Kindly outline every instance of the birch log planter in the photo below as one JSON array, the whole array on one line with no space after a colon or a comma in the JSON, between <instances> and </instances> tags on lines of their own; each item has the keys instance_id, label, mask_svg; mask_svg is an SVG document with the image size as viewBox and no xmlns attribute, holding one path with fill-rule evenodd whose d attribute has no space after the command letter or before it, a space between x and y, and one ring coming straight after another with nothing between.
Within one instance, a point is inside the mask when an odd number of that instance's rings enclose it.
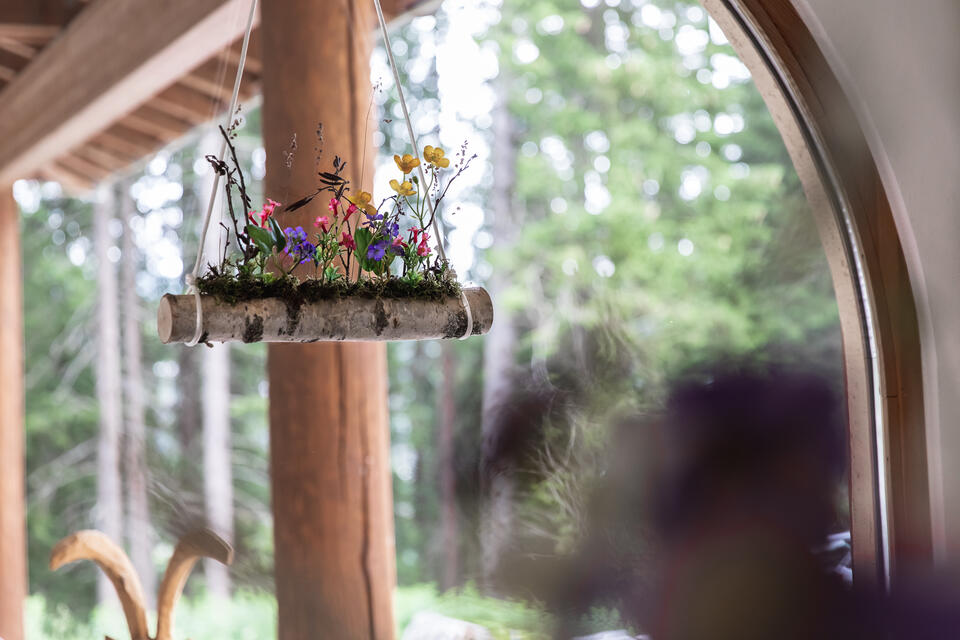
<instances>
[{"instance_id":1,"label":"birch log planter","mask_svg":"<svg viewBox=\"0 0 960 640\"><path fill-rule=\"evenodd\" d=\"M295 305L279 298L268 298L231 303L209 295L202 295L203 326L201 342L296 342L305 343L323 341L395 341L461 338L467 330L467 313L459 297L449 297L438 300L414 298L371 298L356 296L327 299ZM194 295L177 295L167 294L161 300L158 311L158 331L163 344L190 342L194 336L196 328L196 299ZM470 306L472 321L470 335L484 335L490 330L493 320L492 300L486 290L479 288L464 288L463 293Z\"/></svg>"}]
</instances>

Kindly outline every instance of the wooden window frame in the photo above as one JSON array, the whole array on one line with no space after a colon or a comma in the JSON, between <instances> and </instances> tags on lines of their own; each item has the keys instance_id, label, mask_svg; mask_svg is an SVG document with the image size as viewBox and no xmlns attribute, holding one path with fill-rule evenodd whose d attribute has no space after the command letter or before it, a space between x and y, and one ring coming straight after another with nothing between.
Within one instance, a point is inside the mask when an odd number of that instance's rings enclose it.
<instances>
[{"instance_id":1,"label":"wooden window frame","mask_svg":"<svg viewBox=\"0 0 960 640\"><path fill-rule=\"evenodd\" d=\"M848 100L814 38L789 0L700 0L749 70L782 136L807 196L828 260L840 312L848 415L850 470L850 501L854 580L887 587L898 574L932 565L933 553L919 330L913 293L892 210L869 147Z\"/></svg>"}]
</instances>

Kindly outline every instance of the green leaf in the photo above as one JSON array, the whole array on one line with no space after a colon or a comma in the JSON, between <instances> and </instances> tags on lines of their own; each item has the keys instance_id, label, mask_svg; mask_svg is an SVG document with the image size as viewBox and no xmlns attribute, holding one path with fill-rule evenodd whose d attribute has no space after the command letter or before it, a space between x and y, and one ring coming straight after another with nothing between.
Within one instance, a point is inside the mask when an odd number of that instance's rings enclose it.
<instances>
[{"instance_id":1,"label":"green leaf","mask_svg":"<svg viewBox=\"0 0 960 640\"><path fill-rule=\"evenodd\" d=\"M248 224L245 230L255 244L264 254L268 255L272 253L272 249L275 244L274 239L268 231L252 224Z\"/></svg>"},{"instance_id":2,"label":"green leaf","mask_svg":"<svg viewBox=\"0 0 960 640\"><path fill-rule=\"evenodd\" d=\"M273 234L276 249L279 254L286 246L287 240L285 235L279 224L274 217L270 217L269 219L271 230Z\"/></svg>"},{"instance_id":3,"label":"green leaf","mask_svg":"<svg viewBox=\"0 0 960 640\"><path fill-rule=\"evenodd\" d=\"M373 270L377 263L370 261L367 257L367 251L373 240L373 234L367 227L362 227L357 229L354 235L354 239L356 244L355 254L362 268L366 270Z\"/></svg>"}]
</instances>

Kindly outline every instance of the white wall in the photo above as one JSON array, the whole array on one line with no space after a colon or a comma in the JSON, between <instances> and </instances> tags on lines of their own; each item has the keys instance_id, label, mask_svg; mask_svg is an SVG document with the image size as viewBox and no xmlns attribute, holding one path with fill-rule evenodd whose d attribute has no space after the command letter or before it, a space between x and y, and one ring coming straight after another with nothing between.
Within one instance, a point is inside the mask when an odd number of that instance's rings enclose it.
<instances>
[{"instance_id":1,"label":"white wall","mask_svg":"<svg viewBox=\"0 0 960 640\"><path fill-rule=\"evenodd\" d=\"M940 559L960 560L960 0L793 0L842 84L867 137L892 204L917 301L921 335L925 401L936 551Z\"/></svg>"}]
</instances>

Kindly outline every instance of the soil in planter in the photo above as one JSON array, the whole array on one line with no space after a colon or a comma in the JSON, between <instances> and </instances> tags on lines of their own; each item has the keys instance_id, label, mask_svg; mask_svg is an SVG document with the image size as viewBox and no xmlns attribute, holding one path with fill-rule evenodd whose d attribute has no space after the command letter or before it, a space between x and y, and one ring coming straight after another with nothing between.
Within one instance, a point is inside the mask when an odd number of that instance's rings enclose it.
<instances>
[{"instance_id":1,"label":"soil in planter","mask_svg":"<svg viewBox=\"0 0 960 640\"><path fill-rule=\"evenodd\" d=\"M459 296L462 291L459 282L424 278L415 284L396 278L377 280L362 280L358 282L347 282L342 279L334 282L323 282L313 278L302 281L291 275L268 281L254 276L210 275L199 277L196 285L201 294L212 295L229 304L265 298L279 298L284 300L290 313L295 314L304 303L348 297L379 298L412 298L438 301L446 298Z\"/></svg>"}]
</instances>

